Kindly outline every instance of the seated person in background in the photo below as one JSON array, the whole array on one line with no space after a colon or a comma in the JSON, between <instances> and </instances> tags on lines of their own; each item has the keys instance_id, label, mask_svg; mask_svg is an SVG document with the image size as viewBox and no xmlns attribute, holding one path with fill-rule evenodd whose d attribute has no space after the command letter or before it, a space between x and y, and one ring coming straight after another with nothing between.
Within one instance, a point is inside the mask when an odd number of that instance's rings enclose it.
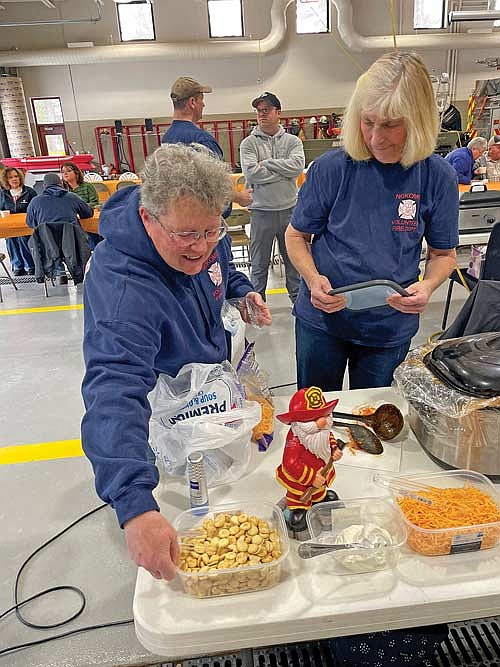
<instances>
[{"instance_id":1,"label":"seated person in background","mask_svg":"<svg viewBox=\"0 0 500 667\"><path fill-rule=\"evenodd\" d=\"M476 137L470 141L466 146L455 149L445 156L445 160L453 166L458 176L458 182L461 184L470 184L474 174L474 162L487 150L487 140L482 137Z\"/></svg>"},{"instance_id":2,"label":"seated person in background","mask_svg":"<svg viewBox=\"0 0 500 667\"><path fill-rule=\"evenodd\" d=\"M35 190L29 187L24 184L24 175L22 171L16 168L7 168L0 173L0 181L2 188L0 191L0 210L8 210L12 213L25 213L30 202L37 194ZM29 236L20 236L6 239L6 245L10 260L14 276L21 276L27 274L34 275L34 262L28 244Z\"/></svg>"},{"instance_id":3,"label":"seated person in background","mask_svg":"<svg viewBox=\"0 0 500 667\"><path fill-rule=\"evenodd\" d=\"M75 163L68 161L61 166L61 174L63 186L67 190L81 197L90 206L94 208L99 205L99 199L97 191L93 184L85 182L83 173ZM89 244L92 250L103 239L100 235L88 232Z\"/></svg>"},{"instance_id":4,"label":"seated person in background","mask_svg":"<svg viewBox=\"0 0 500 667\"><path fill-rule=\"evenodd\" d=\"M102 173L105 179L106 178L112 178L118 174L118 172L114 164L112 163L107 164L105 163L102 167Z\"/></svg>"},{"instance_id":5,"label":"seated person in background","mask_svg":"<svg viewBox=\"0 0 500 667\"><path fill-rule=\"evenodd\" d=\"M245 297L242 317L248 321L246 304L251 302L257 323L268 325L271 321L269 310L246 276L234 268L226 223L220 217L232 195L232 179L228 166L207 152L176 144L163 145L147 158L142 174L142 184L121 189L103 207L101 218L104 237L92 257L84 288L85 317L83 350L86 367L82 390L86 411L82 424L82 445L94 468L97 493L115 509L119 523L124 529L130 557L158 579L173 579L179 550L175 530L161 513L152 492L159 482L159 472L148 456L149 417L152 412L147 398L161 372L174 377L185 364L194 362L207 364L220 363L229 356L221 312L224 299Z\"/></svg>"},{"instance_id":6,"label":"seated person in background","mask_svg":"<svg viewBox=\"0 0 500 667\"><path fill-rule=\"evenodd\" d=\"M69 222L79 226L79 219L91 218L93 214L93 209L77 195L64 189L58 174L52 172L45 174L43 181L44 191L31 201L27 209L26 224L34 229L42 224L51 223L60 223ZM56 275L66 278L64 266L60 259L56 268ZM58 280L62 285L68 280Z\"/></svg>"},{"instance_id":7,"label":"seated person in background","mask_svg":"<svg viewBox=\"0 0 500 667\"><path fill-rule=\"evenodd\" d=\"M487 160L487 179L491 181L500 181L500 135L493 135L488 143Z\"/></svg>"},{"instance_id":8,"label":"seated person in background","mask_svg":"<svg viewBox=\"0 0 500 667\"><path fill-rule=\"evenodd\" d=\"M424 311L434 290L449 277L456 263L455 247L458 243L458 196L455 171L439 156L434 154L439 120L433 87L426 66L418 55L399 51L381 56L359 79L344 114L343 127L343 149L326 152L315 160L299 193L298 202L286 234L289 256L303 278L293 312L296 318L297 383L299 388L317 386L326 391L342 390L344 371L348 367L350 389L390 386L395 368L402 362L419 327L419 314ZM410 296L392 295L379 307L358 311L349 309L343 295L329 295L331 289L375 279L390 279L405 287ZM419 280L422 242L427 241L427 256L423 278Z\"/></svg>"}]
</instances>

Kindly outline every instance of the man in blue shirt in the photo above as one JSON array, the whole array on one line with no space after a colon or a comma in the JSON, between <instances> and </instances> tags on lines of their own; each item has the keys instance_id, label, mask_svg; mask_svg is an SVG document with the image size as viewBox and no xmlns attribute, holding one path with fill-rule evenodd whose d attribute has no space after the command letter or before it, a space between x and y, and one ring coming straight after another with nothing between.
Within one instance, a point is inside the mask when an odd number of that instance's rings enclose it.
<instances>
[{"instance_id":1,"label":"man in blue shirt","mask_svg":"<svg viewBox=\"0 0 500 667\"><path fill-rule=\"evenodd\" d=\"M474 174L474 163L487 150L487 140L482 137L476 137L469 142L465 147L458 148L450 152L445 158L454 168L458 176L458 182L461 184L470 184Z\"/></svg>"},{"instance_id":2,"label":"man in blue shirt","mask_svg":"<svg viewBox=\"0 0 500 667\"><path fill-rule=\"evenodd\" d=\"M201 119L205 105L204 94L212 92L212 87L202 84L190 77L179 77L172 86L170 95L174 108L173 120L170 127L162 137L162 143L181 143L189 145L195 143L205 146L216 156L220 159L224 159L222 148L210 133L200 128L197 124ZM241 191L234 191L232 201L243 207L247 206L252 203L251 189L245 189ZM231 206L224 213L224 217L228 217L231 213Z\"/></svg>"}]
</instances>

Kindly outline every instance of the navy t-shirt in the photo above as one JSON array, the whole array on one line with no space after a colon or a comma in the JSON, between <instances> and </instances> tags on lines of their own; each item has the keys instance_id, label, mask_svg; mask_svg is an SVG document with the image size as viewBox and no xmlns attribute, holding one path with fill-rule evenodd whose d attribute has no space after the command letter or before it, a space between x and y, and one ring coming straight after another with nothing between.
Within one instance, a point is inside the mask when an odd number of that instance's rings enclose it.
<instances>
[{"instance_id":1,"label":"navy t-shirt","mask_svg":"<svg viewBox=\"0 0 500 667\"><path fill-rule=\"evenodd\" d=\"M220 159L223 160L223 151L213 136L208 132L200 128L190 121L177 120L173 120L171 126L165 133L162 138L162 143L180 143L185 144L198 143L205 146Z\"/></svg>"},{"instance_id":2,"label":"navy t-shirt","mask_svg":"<svg viewBox=\"0 0 500 667\"><path fill-rule=\"evenodd\" d=\"M458 243L458 193L456 172L442 157L434 155L406 169L399 164L383 164L374 159L354 162L343 150L333 150L314 161L301 188L291 224L298 231L314 235L311 253L319 273L328 277L333 288L375 279L390 279L405 287L417 281L423 238L434 249L453 249ZM363 311L344 310L329 315L311 305L309 290L303 280L293 313L306 325L358 344L379 347L393 347L408 341L418 331L418 315L401 313L387 305Z\"/></svg>"}]
</instances>

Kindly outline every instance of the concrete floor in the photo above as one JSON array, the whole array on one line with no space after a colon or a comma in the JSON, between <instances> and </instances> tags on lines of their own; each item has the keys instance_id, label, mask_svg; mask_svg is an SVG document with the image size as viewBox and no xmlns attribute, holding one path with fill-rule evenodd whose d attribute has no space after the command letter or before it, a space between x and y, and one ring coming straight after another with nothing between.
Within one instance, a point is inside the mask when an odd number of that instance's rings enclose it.
<instances>
[{"instance_id":1,"label":"concrete floor","mask_svg":"<svg viewBox=\"0 0 500 667\"><path fill-rule=\"evenodd\" d=\"M0 466L0 532L7 539L0 551L0 613L12 603L12 589L17 569L30 552L85 511L100 504L94 492L90 466L84 458L58 458L59 446L65 452L72 440L77 449L83 410L80 389L84 369L81 347L83 323L82 293L72 285L50 289L50 297L46 299L42 284L24 283L15 291L11 285L2 285L3 301L0 305L0 367L3 371L0 392L0 456L19 456L20 452L32 451L26 445L38 443L54 452L54 459ZM113 513L108 509L86 528L78 526L68 538L69 551L64 549L57 568L53 567L56 552L52 549L42 556L43 571L30 565L21 592L21 599L46 586L83 581L89 600L85 615L76 622L78 626L131 617L131 603L136 570L128 559ZM0 656L0 667L75 667L156 664L161 663L137 642L132 624L103 633L80 635L18 653ZM273 327L260 330L248 328L247 337L255 340L257 357L272 386L292 384L275 390L276 395L291 394L295 380L294 322L288 297L285 293L270 293L267 300L273 315ZM439 329L447 286L443 285L433 296L412 345L418 345ZM40 638L40 632L21 627L14 615L9 615L0 647ZM464 289L455 287L450 322L467 297ZM285 285L278 266L270 269L269 288L278 290ZM28 613L44 622L44 603ZM60 602L49 601L48 608L52 613L54 604L59 608ZM101 534L110 539L100 546ZM106 591L105 600L99 592ZM5 245L0 241L0 253ZM68 601L72 610L75 603Z\"/></svg>"},{"instance_id":2,"label":"concrete floor","mask_svg":"<svg viewBox=\"0 0 500 667\"><path fill-rule=\"evenodd\" d=\"M2 343L0 354L2 373L0 396L1 405L10 407L0 412L0 447L78 438L83 405L80 395L80 385L83 374L83 362L81 348L83 320L82 295L71 283L67 286L49 287L50 298L45 297L42 285L33 283L19 284L17 292L9 285L2 285L3 301L0 305L0 332ZM273 327L263 329L247 328L247 337L256 342L256 352L261 368L267 372L271 386L294 383L296 378L295 367L294 322L287 293L271 294L267 298L273 317ZM419 345L440 328L447 287L446 283L434 293L427 309L422 317L419 331L412 343L412 347ZM467 293L459 286L455 286L449 323L464 303ZM278 265L270 268L268 288L272 290L285 287ZM276 389L277 395L290 393L294 386ZM16 406L22 405L22 419ZM28 312L33 309L44 309L38 312Z\"/></svg>"}]
</instances>

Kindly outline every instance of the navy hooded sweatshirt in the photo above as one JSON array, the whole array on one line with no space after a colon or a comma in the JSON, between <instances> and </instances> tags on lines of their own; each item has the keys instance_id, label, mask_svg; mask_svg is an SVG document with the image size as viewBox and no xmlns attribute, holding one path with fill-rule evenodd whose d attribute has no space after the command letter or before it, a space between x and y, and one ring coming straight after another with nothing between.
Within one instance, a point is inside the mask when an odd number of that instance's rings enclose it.
<instances>
[{"instance_id":1,"label":"navy hooded sweatshirt","mask_svg":"<svg viewBox=\"0 0 500 667\"><path fill-rule=\"evenodd\" d=\"M45 223L54 223L69 222L74 224L78 224L78 218L93 218L93 209L77 195L69 192L57 185L52 185L45 188L41 194L32 199L27 209L26 225L33 228Z\"/></svg>"},{"instance_id":2,"label":"navy hooded sweatshirt","mask_svg":"<svg viewBox=\"0 0 500 667\"><path fill-rule=\"evenodd\" d=\"M82 442L84 450L93 465L98 495L116 510L120 526L133 517L159 507L151 494L158 482L158 472L155 465L147 462L150 407L147 396L155 385L159 372L174 376L187 363L218 363L227 358L226 338L221 318L223 299L241 297L254 290L250 281L233 267L229 237L222 238L198 275L190 276L169 267L157 252L139 217L139 187L129 187L119 191L105 203L100 216L100 233L106 238L95 249L84 284L84 339L83 348L86 370L82 390L86 411L82 424Z\"/></svg>"}]
</instances>

